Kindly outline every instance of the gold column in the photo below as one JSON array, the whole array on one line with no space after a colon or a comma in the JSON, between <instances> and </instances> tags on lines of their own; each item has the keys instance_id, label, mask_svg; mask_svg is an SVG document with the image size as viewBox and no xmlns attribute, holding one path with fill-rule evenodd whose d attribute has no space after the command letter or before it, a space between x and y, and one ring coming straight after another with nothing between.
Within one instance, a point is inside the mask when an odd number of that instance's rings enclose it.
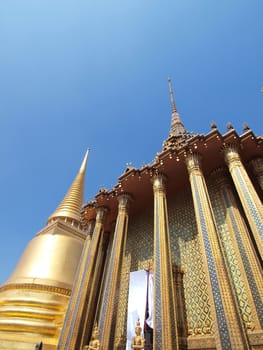
<instances>
[{"instance_id":1,"label":"gold column","mask_svg":"<svg viewBox=\"0 0 263 350\"><path fill-rule=\"evenodd\" d=\"M110 230L108 236L107 246L105 254L105 264L103 270L103 275L102 273L100 288L98 300L95 317L96 323L101 317L102 301L104 289L105 289L105 285L107 273L109 267L110 255L112 248L112 246L114 235L116 220L110 223Z\"/></svg>"},{"instance_id":2,"label":"gold column","mask_svg":"<svg viewBox=\"0 0 263 350\"><path fill-rule=\"evenodd\" d=\"M90 246L91 241L93 232L94 232L95 224L95 219L91 219L88 223L86 232L87 236L84 244L82 253L83 255L84 247L87 252ZM81 262L81 259L80 260Z\"/></svg>"},{"instance_id":3,"label":"gold column","mask_svg":"<svg viewBox=\"0 0 263 350\"><path fill-rule=\"evenodd\" d=\"M224 149L225 160L227 164L241 202L249 224L258 250L262 260L263 258L263 208L262 204L244 167L240 159L237 149L236 145L229 145Z\"/></svg>"},{"instance_id":4,"label":"gold column","mask_svg":"<svg viewBox=\"0 0 263 350\"><path fill-rule=\"evenodd\" d=\"M175 308L175 297L173 281L173 276L170 246L170 235L168 223L168 217L165 184L165 177L161 173L153 176L154 204L154 329L153 350L169 349L179 349L178 343L177 322Z\"/></svg>"},{"instance_id":5,"label":"gold column","mask_svg":"<svg viewBox=\"0 0 263 350\"><path fill-rule=\"evenodd\" d=\"M95 219L91 219L91 221L90 219L87 225L86 234L92 236L93 232L95 227L96 221Z\"/></svg>"},{"instance_id":6,"label":"gold column","mask_svg":"<svg viewBox=\"0 0 263 350\"><path fill-rule=\"evenodd\" d=\"M197 154L189 154L186 158L186 162L191 186L198 231L198 237L202 251L204 267L207 275L207 282L211 304L211 310L215 323L215 335L216 347L223 350L228 349L236 350L249 349L248 343L238 311L233 293L229 276L223 257L223 253L218 236L214 217L205 181L200 164L200 156Z\"/></svg>"},{"instance_id":7,"label":"gold column","mask_svg":"<svg viewBox=\"0 0 263 350\"><path fill-rule=\"evenodd\" d=\"M105 263L108 244L109 238L109 232L104 232L101 236L98 250L98 254L96 258L96 261L93 275L94 279L92 285L89 295L89 300L87 301L87 305L82 322L82 331L80 335L81 339L80 344L80 349L82 349L85 344L86 345L92 334L92 330L97 324L97 312L99 300L99 296L100 296L99 292L102 286L102 281Z\"/></svg>"},{"instance_id":8,"label":"gold column","mask_svg":"<svg viewBox=\"0 0 263 350\"><path fill-rule=\"evenodd\" d=\"M104 207L100 207L97 209L96 220L91 242L90 239L90 235L88 235L83 249L79 265L74 283L70 300L60 338L57 349L60 350L68 349L75 350L79 350L81 341L83 338L83 333L87 333L87 329L84 329L85 319L87 314L91 320L90 325L92 328L93 322L94 312L92 314L90 310L94 311L94 285L97 284L98 274L97 261L100 257L102 244L103 228L108 209Z\"/></svg>"},{"instance_id":9,"label":"gold column","mask_svg":"<svg viewBox=\"0 0 263 350\"><path fill-rule=\"evenodd\" d=\"M224 247L226 258L228 263L240 310L246 329L260 329L263 325L263 283L262 285L263 275L262 270L247 228L238 208L238 204L235 198L230 180L227 175L227 169L219 168L212 175L217 185L221 195L222 202L224 206L225 215L225 219L228 229L221 239Z\"/></svg>"},{"instance_id":10,"label":"gold column","mask_svg":"<svg viewBox=\"0 0 263 350\"><path fill-rule=\"evenodd\" d=\"M120 275L123 258L123 255L125 251L128 222L128 209L131 198L130 194L123 194L118 197L119 206L118 204L118 214L116 223L109 264L107 271L102 299L102 305L100 313L99 325L99 336L101 343L100 350L105 350L114 349L114 336L116 320L117 299L120 281Z\"/></svg>"},{"instance_id":11,"label":"gold column","mask_svg":"<svg viewBox=\"0 0 263 350\"><path fill-rule=\"evenodd\" d=\"M252 170L260 186L262 191L263 191L263 158L257 158L250 161L250 164L252 168Z\"/></svg>"}]
</instances>

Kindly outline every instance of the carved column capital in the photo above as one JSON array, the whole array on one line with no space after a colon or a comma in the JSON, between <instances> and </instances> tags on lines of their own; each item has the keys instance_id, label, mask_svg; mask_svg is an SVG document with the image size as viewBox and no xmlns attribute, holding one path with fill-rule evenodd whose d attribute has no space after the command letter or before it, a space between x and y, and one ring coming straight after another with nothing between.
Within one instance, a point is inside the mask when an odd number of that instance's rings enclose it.
<instances>
[{"instance_id":1,"label":"carved column capital","mask_svg":"<svg viewBox=\"0 0 263 350\"><path fill-rule=\"evenodd\" d=\"M104 206L101 206L96 209L96 223L100 223L103 224L105 222L107 215L109 211L109 209L108 208Z\"/></svg>"},{"instance_id":2,"label":"carved column capital","mask_svg":"<svg viewBox=\"0 0 263 350\"><path fill-rule=\"evenodd\" d=\"M152 178L153 188L154 192L157 191L165 192L166 188L165 184L167 180L167 176L165 174L159 173L155 173Z\"/></svg>"},{"instance_id":3,"label":"carved column capital","mask_svg":"<svg viewBox=\"0 0 263 350\"><path fill-rule=\"evenodd\" d=\"M241 162L239 154L237 145L233 144L228 144L223 148L223 152L225 161L229 167L232 167L234 165L239 165Z\"/></svg>"},{"instance_id":4,"label":"carved column capital","mask_svg":"<svg viewBox=\"0 0 263 350\"><path fill-rule=\"evenodd\" d=\"M201 172L201 166L202 156L198 153L189 153L188 155L187 153L185 160L189 174L193 173L198 174L202 173Z\"/></svg>"},{"instance_id":5,"label":"carved column capital","mask_svg":"<svg viewBox=\"0 0 263 350\"><path fill-rule=\"evenodd\" d=\"M87 230L86 231L87 235L91 235L92 236L95 225L96 220L94 219L90 219L88 222L87 226Z\"/></svg>"},{"instance_id":6,"label":"carved column capital","mask_svg":"<svg viewBox=\"0 0 263 350\"><path fill-rule=\"evenodd\" d=\"M124 210L127 211L129 208L130 204L132 200L132 196L128 193L124 193L122 194L121 194L117 197L119 205L118 203L119 212L120 210Z\"/></svg>"}]
</instances>

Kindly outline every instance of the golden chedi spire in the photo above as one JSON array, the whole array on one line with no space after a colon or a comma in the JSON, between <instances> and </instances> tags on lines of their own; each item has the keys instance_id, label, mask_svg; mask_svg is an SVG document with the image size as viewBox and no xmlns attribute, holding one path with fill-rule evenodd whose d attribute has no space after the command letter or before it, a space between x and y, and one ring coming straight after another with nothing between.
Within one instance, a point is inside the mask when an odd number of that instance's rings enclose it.
<instances>
[{"instance_id":1,"label":"golden chedi spire","mask_svg":"<svg viewBox=\"0 0 263 350\"><path fill-rule=\"evenodd\" d=\"M86 167L89 153L89 148L86 153L82 163L80 169L71 186L66 194L64 198L56 209L53 213L49 218L47 223L51 223L58 218L66 218L75 220L78 224L80 221L80 216L81 208L83 204L84 194L84 183Z\"/></svg>"},{"instance_id":2,"label":"golden chedi spire","mask_svg":"<svg viewBox=\"0 0 263 350\"><path fill-rule=\"evenodd\" d=\"M9 350L26 349L33 349L41 340L45 349L55 350L57 345L69 300L84 244L87 236L80 223L80 216L84 192L84 179L88 155L87 151L79 171L70 188L62 201L48 221L48 225L38 232L27 245L15 269L9 278L0 288L0 348Z\"/></svg>"}]
</instances>

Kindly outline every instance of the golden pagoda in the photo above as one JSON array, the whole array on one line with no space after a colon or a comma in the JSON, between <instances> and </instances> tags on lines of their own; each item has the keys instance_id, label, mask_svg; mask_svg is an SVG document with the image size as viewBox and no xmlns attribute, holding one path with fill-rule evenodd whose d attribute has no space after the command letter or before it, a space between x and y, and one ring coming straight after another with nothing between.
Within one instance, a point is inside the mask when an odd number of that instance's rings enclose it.
<instances>
[{"instance_id":1,"label":"golden pagoda","mask_svg":"<svg viewBox=\"0 0 263 350\"><path fill-rule=\"evenodd\" d=\"M11 277L0 289L0 349L32 349L42 342L42 349L73 350L93 349L108 350L125 350L142 347L146 350L263 350L263 291L262 268L263 246L263 137L256 136L246 124L240 136L230 123L225 134L219 132L215 123L211 123L211 130L205 135L189 133L184 127L175 103L170 79L168 79L172 118L170 132L153 162L140 168L128 166L113 188L100 190L93 200L82 206L84 179L87 156L76 178L64 199L48 220L47 226L30 242L23 256ZM141 342L134 344L134 330L137 326Z\"/></svg>"},{"instance_id":2,"label":"golden pagoda","mask_svg":"<svg viewBox=\"0 0 263 350\"><path fill-rule=\"evenodd\" d=\"M85 156L80 169L68 192L58 207L48 220L47 224L29 243L12 275L0 288L0 349L34 349L36 344L43 342L43 349L55 349L61 330L80 258L87 236L81 224L81 209L83 205L85 171L88 155L88 151Z\"/></svg>"}]
</instances>

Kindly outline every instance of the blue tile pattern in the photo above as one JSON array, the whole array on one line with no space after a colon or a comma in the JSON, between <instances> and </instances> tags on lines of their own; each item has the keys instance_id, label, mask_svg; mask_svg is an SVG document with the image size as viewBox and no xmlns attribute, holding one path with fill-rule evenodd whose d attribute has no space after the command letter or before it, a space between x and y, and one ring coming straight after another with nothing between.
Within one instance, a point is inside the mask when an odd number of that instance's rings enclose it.
<instances>
[{"instance_id":1,"label":"blue tile pattern","mask_svg":"<svg viewBox=\"0 0 263 350\"><path fill-rule=\"evenodd\" d=\"M155 219L154 217L155 223L155 243L156 241L154 256L155 262L154 281L155 285L154 287L155 293L154 298L155 296L155 306L154 331L155 345L155 349L162 349L162 328L161 305L161 277L160 254L160 243L159 220L159 215L158 217L159 209L159 202L157 196L155 196Z\"/></svg>"},{"instance_id":2,"label":"blue tile pattern","mask_svg":"<svg viewBox=\"0 0 263 350\"><path fill-rule=\"evenodd\" d=\"M263 224L258 212L259 208L256 208L256 207L247 188L247 186L238 167L234 167L233 171L236 176L238 180L243 193L244 193L248 206L251 215L257 228L259 234L262 242L263 242Z\"/></svg>"},{"instance_id":3,"label":"blue tile pattern","mask_svg":"<svg viewBox=\"0 0 263 350\"><path fill-rule=\"evenodd\" d=\"M201 228L205 246L206 259L207 259L211 282L213 295L216 308L216 313L221 341L222 347L223 349L230 350L231 346L230 338L229 334L223 306L222 299L220 292L218 280L211 247L209 239L209 235L206 223L205 216L203 209L201 200L200 198L198 185L195 176L193 176L193 181L194 189L197 201L198 209L199 214L201 223Z\"/></svg>"},{"instance_id":4,"label":"blue tile pattern","mask_svg":"<svg viewBox=\"0 0 263 350\"><path fill-rule=\"evenodd\" d=\"M190 189L184 190L168 201L170 229L171 237L171 246L173 257L173 262L179 266L183 266L185 271L183 279L188 330L189 334L195 335L199 335L201 330L202 334L213 335L211 309L207 286L207 278L204 271L202 255L198 237L197 236L197 227L192 198L192 194Z\"/></svg>"},{"instance_id":5,"label":"blue tile pattern","mask_svg":"<svg viewBox=\"0 0 263 350\"><path fill-rule=\"evenodd\" d=\"M261 326L263 327L263 305L260 293L257 287L257 284L254 278L251 268L241 236L241 233L238 226L230 201L228 197L227 191L223 188L223 195L226 205L227 205L229 214L234 230L238 245L243 261L244 268L246 272L247 278L249 282L251 289L251 291L257 311Z\"/></svg>"}]
</instances>

